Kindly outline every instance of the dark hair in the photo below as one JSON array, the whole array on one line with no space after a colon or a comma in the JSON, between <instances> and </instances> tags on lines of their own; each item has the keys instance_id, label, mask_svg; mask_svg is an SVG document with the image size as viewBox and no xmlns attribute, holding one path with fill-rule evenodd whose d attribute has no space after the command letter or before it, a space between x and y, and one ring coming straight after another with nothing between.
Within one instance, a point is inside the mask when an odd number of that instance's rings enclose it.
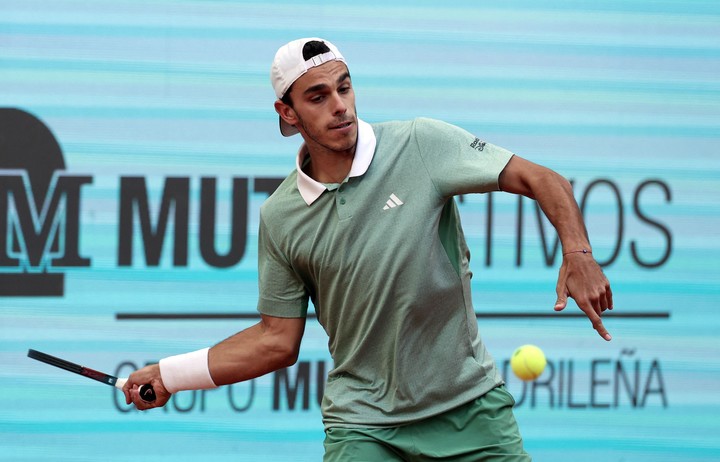
<instances>
[{"instance_id":1,"label":"dark hair","mask_svg":"<svg viewBox=\"0 0 720 462\"><path fill-rule=\"evenodd\" d=\"M302 53L303 53L303 57L306 61L318 55L326 53L331 51L330 49L324 42L320 41L313 40L306 43L303 48ZM286 91L281 99L283 103L293 108L293 103L290 95L293 85L291 85Z\"/></svg>"},{"instance_id":2,"label":"dark hair","mask_svg":"<svg viewBox=\"0 0 720 462\"><path fill-rule=\"evenodd\" d=\"M318 55L332 51L325 43L321 41L308 41L304 46L302 51L303 53L303 59L308 60Z\"/></svg>"}]
</instances>

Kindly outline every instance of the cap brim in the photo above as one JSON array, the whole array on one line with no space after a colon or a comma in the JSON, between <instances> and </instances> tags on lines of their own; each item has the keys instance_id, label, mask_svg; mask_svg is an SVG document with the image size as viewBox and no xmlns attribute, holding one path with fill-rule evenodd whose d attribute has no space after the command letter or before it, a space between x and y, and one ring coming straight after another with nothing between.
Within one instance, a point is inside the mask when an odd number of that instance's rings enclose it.
<instances>
[{"instance_id":1,"label":"cap brim","mask_svg":"<svg viewBox=\"0 0 720 462\"><path fill-rule=\"evenodd\" d=\"M279 117L279 123L281 134L286 137L288 137L299 133L298 129L293 125L291 125L286 122L281 118L283 117Z\"/></svg>"}]
</instances>

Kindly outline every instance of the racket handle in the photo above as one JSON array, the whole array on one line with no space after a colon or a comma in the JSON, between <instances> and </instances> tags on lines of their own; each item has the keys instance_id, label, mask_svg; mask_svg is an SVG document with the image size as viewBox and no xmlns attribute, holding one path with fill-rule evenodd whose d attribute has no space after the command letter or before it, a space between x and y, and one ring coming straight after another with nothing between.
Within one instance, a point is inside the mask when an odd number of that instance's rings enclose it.
<instances>
[{"instance_id":1,"label":"racket handle","mask_svg":"<svg viewBox=\"0 0 720 462\"><path fill-rule=\"evenodd\" d=\"M149 384L145 384L140 386L139 393L142 400L149 403L155 401L156 397L153 387ZM115 384L115 388L122 389L124 385L127 381L127 378L118 378Z\"/></svg>"},{"instance_id":2,"label":"racket handle","mask_svg":"<svg viewBox=\"0 0 720 462\"><path fill-rule=\"evenodd\" d=\"M139 394L142 400L149 403L156 401L156 394L151 384L145 384L141 386L140 385Z\"/></svg>"}]
</instances>

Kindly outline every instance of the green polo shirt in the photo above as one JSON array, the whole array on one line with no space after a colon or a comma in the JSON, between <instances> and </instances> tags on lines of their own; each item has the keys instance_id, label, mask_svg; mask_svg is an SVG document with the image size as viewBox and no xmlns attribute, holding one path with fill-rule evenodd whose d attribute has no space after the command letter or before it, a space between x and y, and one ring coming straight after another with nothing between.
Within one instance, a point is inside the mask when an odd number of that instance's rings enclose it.
<instances>
[{"instance_id":1,"label":"green polo shirt","mask_svg":"<svg viewBox=\"0 0 720 462\"><path fill-rule=\"evenodd\" d=\"M349 176L341 185L321 185L310 178L300 168L305 159L304 145L298 155L298 167L261 207L259 237L259 312L278 317L306 317L308 300L312 300L319 322L327 332L334 368L330 371L322 404L324 426L365 427L400 425L435 415L468 402L502 383L494 362L481 341L471 297L469 254L453 195L498 190L498 177L513 153L484 142L458 127L426 118L410 121L369 124L360 121L356 153Z\"/></svg>"}]
</instances>

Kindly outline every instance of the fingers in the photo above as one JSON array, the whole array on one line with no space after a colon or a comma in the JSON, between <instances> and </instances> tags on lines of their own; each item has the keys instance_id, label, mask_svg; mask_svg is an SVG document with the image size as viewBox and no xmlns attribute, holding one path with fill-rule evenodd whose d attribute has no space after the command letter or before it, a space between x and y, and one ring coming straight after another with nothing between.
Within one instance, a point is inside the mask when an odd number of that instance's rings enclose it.
<instances>
[{"instance_id":1,"label":"fingers","mask_svg":"<svg viewBox=\"0 0 720 462\"><path fill-rule=\"evenodd\" d=\"M169 397L169 394L166 398L164 395L161 399L156 398L156 400L151 402L145 401L141 396L141 386L135 384L127 391L126 398L126 404L133 404L138 410L143 411L155 408L160 407L166 403ZM125 392L124 388L122 392Z\"/></svg>"},{"instance_id":2,"label":"fingers","mask_svg":"<svg viewBox=\"0 0 720 462\"><path fill-rule=\"evenodd\" d=\"M569 294L567 287L567 282L566 269L565 265L562 265L559 272L558 282L556 288L557 298L554 307L554 311L562 311L567 305L567 301Z\"/></svg>"},{"instance_id":3,"label":"fingers","mask_svg":"<svg viewBox=\"0 0 720 462\"><path fill-rule=\"evenodd\" d=\"M558 297L555 303L554 308L555 311L562 311L567 305L567 295L558 295Z\"/></svg>"},{"instance_id":4,"label":"fingers","mask_svg":"<svg viewBox=\"0 0 720 462\"><path fill-rule=\"evenodd\" d=\"M605 292L601 292L585 299L575 298L576 302L580 308L587 316L594 328L603 339L610 341L612 337L604 326L601 317L604 311L608 309L608 298Z\"/></svg>"},{"instance_id":5,"label":"fingers","mask_svg":"<svg viewBox=\"0 0 720 462\"><path fill-rule=\"evenodd\" d=\"M592 323L593 327L598 333L601 337L607 341L611 341L612 337L603 324L600 316L596 314L592 316L588 316Z\"/></svg>"},{"instance_id":6,"label":"fingers","mask_svg":"<svg viewBox=\"0 0 720 462\"><path fill-rule=\"evenodd\" d=\"M164 406L172 395L165 389L161 379L158 365L154 364L141 369L131 374L122 388L124 394L126 399L126 404L134 404L137 409L142 411L158 407ZM143 400L140 394L141 388L145 384L151 384L155 392L156 397L154 401L150 402Z\"/></svg>"},{"instance_id":7,"label":"fingers","mask_svg":"<svg viewBox=\"0 0 720 462\"><path fill-rule=\"evenodd\" d=\"M140 399L139 388L138 384L133 381L133 378L131 374L121 391L125 394L126 404L134 404L139 410L145 402Z\"/></svg>"},{"instance_id":8,"label":"fingers","mask_svg":"<svg viewBox=\"0 0 720 462\"><path fill-rule=\"evenodd\" d=\"M613 299L610 285L601 268L593 259L581 258L564 259L559 272L558 283L556 288L557 298L555 305L555 311L561 311L566 307L568 298L573 298L579 307L592 323L593 327L604 340L610 341L612 337L604 326L601 317L605 311L613 308Z\"/></svg>"},{"instance_id":9,"label":"fingers","mask_svg":"<svg viewBox=\"0 0 720 462\"><path fill-rule=\"evenodd\" d=\"M142 399L140 395L140 386L135 385L131 391L132 402L138 410L145 411L153 408L158 407L154 401L150 403Z\"/></svg>"},{"instance_id":10,"label":"fingers","mask_svg":"<svg viewBox=\"0 0 720 462\"><path fill-rule=\"evenodd\" d=\"M122 388L121 389L125 397L126 403L128 405L132 403L132 399L130 391L132 389L133 385L132 376L130 376L125 382Z\"/></svg>"},{"instance_id":11,"label":"fingers","mask_svg":"<svg viewBox=\"0 0 720 462\"><path fill-rule=\"evenodd\" d=\"M606 278L604 278L604 285L597 296L597 302L595 305L600 310L598 311L596 310L600 315L607 310L612 310L613 308L612 292L610 288L610 285Z\"/></svg>"},{"instance_id":12,"label":"fingers","mask_svg":"<svg viewBox=\"0 0 720 462\"><path fill-rule=\"evenodd\" d=\"M601 317L607 309L612 309L612 298L603 293L595 296L586 298L574 297L575 301L578 306L586 315L591 322L594 328L603 339L610 341L612 337L604 326ZM558 295L558 299L555 305L555 311L561 311L567 304L567 297L563 297L562 295Z\"/></svg>"},{"instance_id":13,"label":"fingers","mask_svg":"<svg viewBox=\"0 0 720 462\"><path fill-rule=\"evenodd\" d=\"M605 292L607 304L607 309L612 310L614 305L613 304L613 300L612 291L610 286L609 281L606 280L606 288Z\"/></svg>"}]
</instances>

